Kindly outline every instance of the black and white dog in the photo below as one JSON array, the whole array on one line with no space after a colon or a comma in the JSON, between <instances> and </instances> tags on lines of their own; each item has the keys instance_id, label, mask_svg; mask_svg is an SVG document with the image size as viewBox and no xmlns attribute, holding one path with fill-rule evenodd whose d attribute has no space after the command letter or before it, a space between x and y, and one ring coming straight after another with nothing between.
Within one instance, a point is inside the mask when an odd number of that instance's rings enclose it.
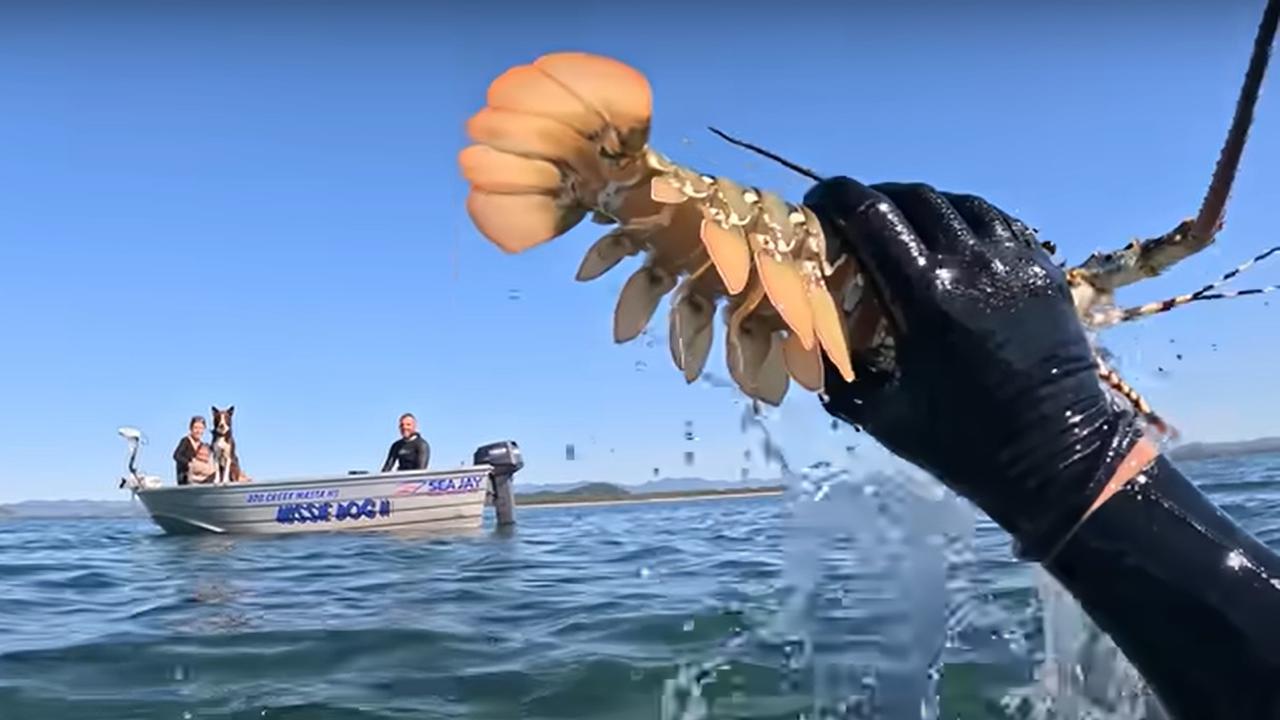
<instances>
[{"instance_id":1,"label":"black and white dog","mask_svg":"<svg viewBox=\"0 0 1280 720\"><path fill-rule=\"evenodd\" d=\"M224 411L212 406L212 451L214 463L216 470L214 484L221 484L229 482L239 482L242 476L232 431L232 418L234 411L234 406L230 406Z\"/></svg>"}]
</instances>

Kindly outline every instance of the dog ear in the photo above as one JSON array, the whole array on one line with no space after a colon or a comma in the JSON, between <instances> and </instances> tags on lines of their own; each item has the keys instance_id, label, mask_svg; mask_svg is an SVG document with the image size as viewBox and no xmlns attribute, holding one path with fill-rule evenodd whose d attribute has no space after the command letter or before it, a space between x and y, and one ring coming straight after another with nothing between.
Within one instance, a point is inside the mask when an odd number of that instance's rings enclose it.
<instances>
[{"instance_id":1,"label":"dog ear","mask_svg":"<svg viewBox=\"0 0 1280 720\"><path fill-rule=\"evenodd\" d=\"M232 415L234 412L235 408L234 404L227 409L227 412L228 416Z\"/></svg>"}]
</instances>

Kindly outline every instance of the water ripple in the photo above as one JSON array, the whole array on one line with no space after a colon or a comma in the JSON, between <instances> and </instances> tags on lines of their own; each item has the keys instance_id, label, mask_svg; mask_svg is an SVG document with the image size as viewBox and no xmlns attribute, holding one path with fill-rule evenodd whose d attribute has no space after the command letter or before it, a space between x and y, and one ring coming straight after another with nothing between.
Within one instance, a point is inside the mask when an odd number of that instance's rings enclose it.
<instances>
[{"instance_id":1,"label":"water ripple","mask_svg":"<svg viewBox=\"0 0 1280 720\"><path fill-rule=\"evenodd\" d=\"M866 718L921 689L919 671L937 663L944 717L1006 718L1001 699L1031 682L1044 642L1034 568L1010 558L1008 537L982 517L967 528L929 502L898 494L892 483L861 484L829 479L800 482L790 497L526 511L514 536L481 533L453 538L371 535L258 538L172 538L140 520L0 522L0 715L6 720L84 718L637 718ZM1280 461L1216 461L1188 466L1207 492L1268 544L1280 545ZM925 540L947 522L964 531L946 545Z\"/></svg>"}]
</instances>

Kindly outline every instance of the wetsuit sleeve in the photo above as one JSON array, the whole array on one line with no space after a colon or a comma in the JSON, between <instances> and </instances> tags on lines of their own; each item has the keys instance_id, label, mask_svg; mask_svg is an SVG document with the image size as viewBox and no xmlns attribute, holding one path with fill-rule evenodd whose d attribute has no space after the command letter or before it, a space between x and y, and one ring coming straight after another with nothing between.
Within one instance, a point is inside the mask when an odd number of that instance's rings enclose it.
<instances>
[{"instance_id":1,"label":"wetsuit sleeve","mask_svg":"<svg viewBox=\"0 0 1280 720\"><path fill-rule=\"evenodd\" d=\"M185 437L179 440L173 454L175 465L176 480L179 485L185 484L188 477L188 465L190 461L194 456L194 451Z\"/></svg>"},{"instance_id":2,"label":"wetsuit sleeve","mask_svg":"<svg viewBox=\"0 0 1280 720\"><path fill-rule=\"evenodd\" d=\"M1076 597L1098 626L1112 637L1175 718L1280 718L1280 557L1242 529L1207 498L1163 456L1146 473L1137 477L1098 508L1045 567Z\"/></svg>"},{"instance_id":3,"label":"wetsuit sleeve","mask_svg":"<svg viewBox=\"0 0 1280 720\"><path fill-rule=\"evenodd\" d=\"M401 441L396 441L391 445L386 459L382 467L381 472L390 472L393 468L396 462L397 452L397 448Z\"/></svg>"},{"instance_id":4,"label":"wetsuit sleeve","mask_svg":"<svg viewBox=\"0 0 1280 720\"><path fill-rule=\"evenodd\" d=\"M420 445L420 451L419 455L420 461L420 467L418 468L424 470L428 468L431 451L429 443L425 439L420 437L419 439Z\"/></svg>"}]
</instances>

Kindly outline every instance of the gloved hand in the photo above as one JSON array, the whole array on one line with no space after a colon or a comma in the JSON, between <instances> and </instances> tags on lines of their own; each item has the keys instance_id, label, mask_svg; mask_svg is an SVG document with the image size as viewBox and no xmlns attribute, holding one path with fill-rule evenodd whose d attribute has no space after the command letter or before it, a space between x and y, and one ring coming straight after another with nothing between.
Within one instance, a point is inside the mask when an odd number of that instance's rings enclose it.
<instances>
[{"instance_id":1,"label":"gloved hand","mask_svg":"<svg viewBox=\"0 0 1280 720\"><path fill-rule=\"evenodd\" d=\"M865 272L896 336L896 372L879 373L854 357L858 377L849 384L828 364L824 408L833 415L862 427L893 452L930 473L981 508L1016 539L1024 558L1038 561L1055 548L1083 516L1139 435L1135 415L1101 387L1093 353L1074 309L1064 275L1026 226L978 197L941 193L926 185L886 183L868 187L847 177L822 180L803 200L819 218L836 254L850 253Z\"/></svg>"}]
</instances>

